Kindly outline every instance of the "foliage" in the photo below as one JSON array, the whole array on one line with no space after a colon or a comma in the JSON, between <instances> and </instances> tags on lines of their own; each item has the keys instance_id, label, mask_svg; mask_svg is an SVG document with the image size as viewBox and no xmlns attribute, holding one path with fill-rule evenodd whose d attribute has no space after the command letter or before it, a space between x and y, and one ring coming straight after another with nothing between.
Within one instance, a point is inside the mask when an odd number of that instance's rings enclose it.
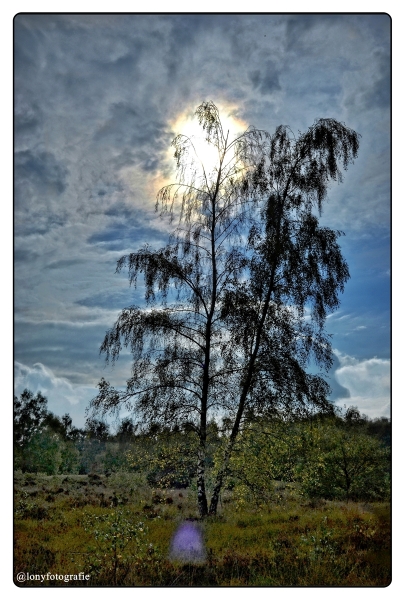
<instances>
[{"instance_id":1,"label":"foliage","mask_svg":"<svg viewBox=\"0 0 404 600\"><path fill-rule=\"evenodd\" d=\"M132 419L126 416L120 423L115 436L118 442L123 445L134 440L137 428Z\"/></svg>"},{"instance_id":2,"label":"foliage","mask_svg":"<svg viewBox=\"0 0 404 600\"><path fill-rule=\"evenodd\" d=\"M69 473L73 474L79 472L80 464L80 453L78 449L74 443L70 441L66 441L61 444L61 458L59 466L59 473Z\"/></svg>"},{"instance_id":3,"label":"foliage","mask_svg":"<svg viewBox=\"0 0 404 600\"><path fill-rule=\"evenodd\" d=\"M96 419L87 419L86 424L86 437L90 439L96 440L100 443L107 442L109 435L109 425L104 421Z\"/></svg>"},{"instance_id":4,"label":"foliage","mask_svg":"<svg viewBox=\"0 0 404 600\"><path fill-rule=\"evenodd\" d=\"M93 419L89 419L86 423L86 427L84 431L80 431L79 434L74 436L75 442L75 446L79 452L80 456L80 460L79 473L83 474L93 472L101 472L107 468L105 464L107 449L107 443L110 437L110 425L101 420Z\"/></svg>"},{"instance_id":5,"label":"foliage","mask_svg":"<svg viewBox=\"0 0 404 600\"><path fill-rule=\"evenodd\" d=\"M354 426L348 412L348 418L333 417L296 421L257 421L248 425L241 433L229 464L230 479L233 483L233 488L242 503L251 498L258 505L276 499L274 481L298 484L302 493L310 498L370 500L385 500L389 498L390 486L390 450L379 440L367 432L367 421L363 419L357 420Z\"/></svg>"},{"instance_id":6,"label":"foliage","mask_svg":"<svg viewBox=\"0 0 404 600\"><path fill-rule=\"evenodd\" d=\"M19 399L14 396L14 464L16 469L20 469L25 472L53 474L60 473L74 473L79 471L79 451L74 442L80 437L80 431L72 425L72 418L67 414L60 418L47 410L47 399L40 391L35 395L29 390L25 389Z\"/></svg>"},{"instance_id":7,"label":"foliage","mask_svg":"<svg viewBox=\"0 0 404 600\"><path fill-rule=\"evenodd\" d=\"M149 466L149 470L147 478L148 482L152 487L167 488L184 488L189 487L192 479L196 475L195 464L195 450L197 441L195 437L189 435L180 439L162 439L159 443L158 449Z\"/></svg>"},{"instance_id":8,"label":"foliage","mask_svg":"<svg viewBox=\"0 0 404 600\"><path fill-rule=\"evenodd\" d=\"M195 112L208 143L217 156L216 166L208 172L201 163L194 140L181 134L173 140L179 181L163 188L158 194L156 207L179 223L166 247L156 251L147 246L119 259L117 272L127 267L130 285L136 286L140 275L144 277L146 308L132 306L124 309L113 327L107 332L101 348L107 359L116 360L125 345L133 354L132 374L124 391L115 390L105 379L100 380L98 396L90 403L90 415L118 412L122 406L140 416L143 421L190 425L198 436L197 482L199 511L203 517L208 511L205 481L208 419L218 412L232 424L229 442L222 459L209 510L214 514L233 448L245 415L271 413L294 414L327 409L329 388L322 376L309 374L306 369L313 358L320 368L328 369L332 362L330 341L324 330L326 315L338 307L338 296L349 276L348 267L338 245L339 232L320 226L315 211L320 211L330 181L342 181L342 171L358 155L359 135L333 119L320 119L305 133L295 137L287 127L279 126L273 135L251 128L232 141L223 129L217 107L211 102L204 102Z\"/></svg>"},{"instance_id":9,"label":"foliage","mask_svg":"<svg viewBox=\"0 0 404 600\"><path fill-rule=\"evenodd\" d=\"M301 454L302 445L301 438L294 423L280 420L267 421L251 423L244 428L238 439L229 463L229 480L232 484L232 488L241 505L251 501L258 506L266 504L276 497L275 481L280 481L288 483L295 481L295 473L296 463Z\"/></svg>"},{"instance_id":10,"label":"foliage","mask_svg":"<svg viewBox=\"0 0 404 600\"><path fill-rule=\"evenodd\" d=\"M380 440L383 444L387 446L391 446L391 420L385 417L382 417L366 421L366 432Z\"/></svg>"},{"instance_id":11,"label":"foliage","mask_svg":"<svg viewBox=\"0 0 404 600\"><path fill-rule=\"evenodd\" d=\"M102 514L95 514L91 512L86 512L82 514L84 532L91 534L92 540L90 544L85 565L79 564L87 572L105 585L111 584L115 586L123 584L130 571L134 569L134 563L145 556L147 550L152 551L152 545L147 543L147 529L142 520L134 523L132 516L128 511L121 508L118 508Z\"/></svg>"},{"instance_id":12,"label":"foliage","mask_svg":"<svg viewBox=\"0 0 404 600\"><path fill-rule=\"evenodd\" d=\"M75 447L78 449L80 457L79 474L95 473L99 473L104 471L104 465L106 454L106 444L102 443L98 440L89 438L82 439L75 443Z\"/></svg>"},{"instance_id":13,"label":"foliage","mask_svg":"<svg viewBox=\"0 0 404 600\"><path fill-rule=\"evenodd\" d=\"M40 431L47 414L47 398L39 391L35 396L30 390L26 389L21 393L20 398L14 396L14 440L17 445L21 447L28 443L35 434Z\"/></svg>"},{"instance_id":14,"label":"foliage","mask_svg":"<svg viewBox=\"0 0 404 600\"><path fill-rule=\"evenodd\" d=\"M48 427L44 427L43 429L32 436L29 442L25 443L23 447L16 447L14 454L14 463L16 469L20 469L24 472L35 473L41 472L50 475L60 473L75 473L79 471L80 457L79 451L72 442L63 440L60 435Z\"/></svg>"},{"instance_id":15,"label":"foliage","mask_svg":"<svg viewBox=\"0 0 404 600\"><path fill-rule=\"evenodd\" d=\"M123 447L121 443L111 441L106 444L105 451L101 456L102 461L101 464L100 472L113 473L123 471L131 471L132 469L127 457L128 448L133 446L128 444ZM94 467L90 470L94 472Z\"/></svg>"},{"instance_id":16,"label":"foliage","mask_svg":"<svg viewBox=\"0 0 404 600\"><path fill-rule=\"evenodd\" d=\"M62 461L61 442L57 434L47 429L35 434L24 448L23 459L23 471L35 473L42 472L51 475L58 473Z\"/></svg>"},{"instance_id":17,"label":"foliage","mask_svg":"<svg viewBox=\"0 0 404 600\"><path fill-rule=\"evenodd\" d=\"M133 449L127 451L126 458L130 467L134 469L143 469L147 474L147 481L151 487L168 488L188 488L195 475L195 450L197 446L197 436L192 432L186 433L163 431L148 441L143 438L143 443L136 444Z\"/></svg>"},{"instance_id":18,"label":"foliage","mask_svg":"<svg viewBox=\"0 0 404 600\"><path fill-rule=\"evenodd\" d=\"M29 519L42 520L48 517L48 509L44 506L35 502L31 502L27 492L23 492L20 498L15 504L14 512L17 519Z\"/></svg>"},{"instance_id":19,"label":"foliage","mask_svg":"<svg viewBox=\"0 0 404 600\"><path fill-rule=\"evenodd\" d=\"M227 490L231 490L238 509L250 503L260 507L285 496L278 493L279 485L299 485L302 493L310 498L373 500L390 498L390 422L386 419L371 420L364 416L353 406L338 416L318 415L309 419L299 419L252 416L244 425L235 445L228 465ZM143 476L151 488L176 489L195 488L196 479L195 456L198 446L198 436L191 426L168 428L155 423L142 431L126 418L118 424L114 435L104 423L96 421L79 438L68 414L61 418L47 412L42 422L41 428L22 445L16 444L14 454L15 468L25 472L49 474L100 473L136 473ZM231 423L223 419L221 430L213 420L207 426L206 486L211 490L220 468L222 457L231 433Z\"/></svg>"},{"instance_id":20,"label":"foliage","mask_svg":"<svg viewBox=\"0 0 404 600\"><path fill-rule=\"evenodd\" d=\"M296 471L299 475L303 491L311 497L319 497L329 499L359 499L372 500L385 499L389 498L390 482L390 451L381 442L362 431L327 422L308 428L304 431L306 447L303 460L299 461Z\"/></svg>"}]
</instances>

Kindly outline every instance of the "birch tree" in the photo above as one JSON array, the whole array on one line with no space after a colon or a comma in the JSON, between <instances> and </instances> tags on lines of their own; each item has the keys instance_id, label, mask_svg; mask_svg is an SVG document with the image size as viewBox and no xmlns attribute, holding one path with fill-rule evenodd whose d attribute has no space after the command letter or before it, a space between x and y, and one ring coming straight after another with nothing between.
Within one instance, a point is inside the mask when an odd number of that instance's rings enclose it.
<instances>
[{"instance_id":1,"label":"birch tree","mask_svg":"<svg viewBox=\"0 0 404 600\"><path fill-rule=\"evenodd\" d=\"M320 227L318 216L330 181L342 179L342 170L357 156L359 135L332 119L320 119L304 134L294 137L289 128L280 126L273 135L251 127L233 140L223 128L217 107L211 102L203 102L195 112L207 143L216 152L216 165L206 169L193 139L180 134L172 141L177 168L177 180L158 192L156 208L163 215L169 214L174 230L168 244L159 250L146 246L118 260L117 271L127 270L130 284L136 286L141 275L145 286L145 305L125 308L112 328L107 332L101 348L107 360L116 361L123 347L129 348L133 356L132 372L124 391L116 390L102 378L98 393L89 406L90 413L104 415L124 408L133 411L144 421L187 426L198 435L197 477L199 515L216 514L218 501L235 441L247 417L272 412L279 414L297 411L329 410L328 386L322 376L309 374L307 369L312 359L325 371L332 363L330 341L324 330L325 316L339 305L338 296L350 274L338 244L339 232ZM205 481L207 422L215 417L232 424L209 505Z\"/></svg>"}]
</instances>

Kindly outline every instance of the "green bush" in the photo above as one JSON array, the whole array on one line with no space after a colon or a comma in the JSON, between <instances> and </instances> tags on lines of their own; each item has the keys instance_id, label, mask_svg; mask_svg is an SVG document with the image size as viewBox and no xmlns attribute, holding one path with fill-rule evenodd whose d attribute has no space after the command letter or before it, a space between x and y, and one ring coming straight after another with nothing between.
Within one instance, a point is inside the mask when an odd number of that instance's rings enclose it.
<instances>
[{"instance_id":1,"label":"green bush","mask_svg":"<svg viewBox=\"0 0 404 600\"><path fill-rule=\"evenodd\" d=\"M132 515L123 509L118 508L99 514L88 512L83 513L83 525L85 532L90 534L91 538L85 560L85 565L80 565L91 577L92 584L103 585L122 585L129 573L133 572L136 562L144 558L147 553L151 553L153 549L147 538L148 529L142 521L134 523Z\"/></svg>"},{"instance_id":2,"label":"green bush","mask_svg":"<svg viewBox=\"0 0 404 600\"><path fill-rule=\"evenodd\" d=\"M377 439L359 430L343 428L330 424L322 424L313 428L306 433L306 454L299 462L296 469L297 477L301 483L303 491L311 498L320 497L327 499L378 500L388 499L390 487L389 465L390 451Z\"/></svg>"},{"instance_id":3,"label":"green bush","mask_svg":"<svg viewBox=\"0 0 404 600\"><path fill-rule=\"evenodd\" d=\"M57 434L51 431L45 429L33 435L31 439L21 450L20 458L22 463L21 467L23 471L34 473L44 473L48 475L53 475L58 473L62 462L62 451L63 443Z\"/></svg>"},{"instance_id":4,"label":"green bush","mask_svg":"<svg viewBox=\"0 0 404 600\"><path fill-rule=\"evenodd\" d=\"M299 484L303 493L310 498L366 500L384 500L389 498L390 482L390 451L381 440L367 433L365 426L354 426L338 418L329 418L296 422L273 421L250 424L243 431L236 445L229 464L229 476L228 481L240 506L251 503L261 504L275 498L273 487L275 481Z\"/></svg>"}]
</instances>

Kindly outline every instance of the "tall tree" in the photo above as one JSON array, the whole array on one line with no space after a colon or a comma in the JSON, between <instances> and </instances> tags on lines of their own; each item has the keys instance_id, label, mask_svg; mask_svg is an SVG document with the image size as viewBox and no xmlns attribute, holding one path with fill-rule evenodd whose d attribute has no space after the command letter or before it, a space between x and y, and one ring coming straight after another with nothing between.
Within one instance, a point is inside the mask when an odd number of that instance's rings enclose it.
<instances>
[{"instance_id":1,"label":"tall tree","mask_svg":"<svg viewBox=\"0 0 404 600\"><path fill-rule=\"evenodd\" d=\"M245 180L246 194L253 198L257 207L257 217L249 231L248 247L251 251L247 277L243 284L226 289L222 311L232 342L228 349L234 354L236 347L243 367L240 379L238 401L232 428L212 496L210 512L215 515L219 496L228 464L244 415L280 411L285 414L332 409L327 400L329 386L321 376L309 374L306 370L313 358L320 368L329 369L332 364L332 351L329 337L324 332L325 318L339 306L338 292L342 292L349 275L348 265L342 256L337 240L341 233L319 225L319 218L329 182L333 180L342 182L342 170L358 155L359 135L333 119L320 119L305 133L295 137L289 128L280 125L273 136L268 136L261 147L262 153L256 168Z\"/></svg>"},{"instance_id":2,"label":"tall tree","mask_svg":"<svg viewBox=\"0 0 404 600\"><path fill-rule=\"evenodd\" d=\"M314 211L321 208L329 180L342 179L339 164L346 168L358 151L358 135L334 120L320 120L305 134L295 139L286 127L279 127L273 136L252 127L232 141L223 129L217 108L212 102L205 102L195 111L208 145L217 155L216 165L207 170L201 162L193 139L180 134L173 140L179 180L158 193L156 208L179 222L167 246L156 251L147 246L118 260L117 271L127 268L130 284L136 285L139 274L144 276L146 308L133 306L123 310L114 326L107 332L101 348L107 359L117 360L124 344L133 354L132 374L124 392L116 390L104 379L100 381L98 394L89 407L93 415L117 411L122 407L137 411L144 420L174 424L185 422L196 431L199 439L197 478L199 512L202 516L216 513L218 499L234 444L245 416L268 410L289 410L311 406L318 409L326 407L328 387L324 380L305 371L312 356L326 369L331 363L331 346L323 330L326 313L339 305L337 295L348 278L348 268L341 255L337 240L339 233L320 227ZM233 424L209 508L205 486L207 419L216 413ZM311 306L310 317L304 312Z\"/></svg>"}]
</instances>

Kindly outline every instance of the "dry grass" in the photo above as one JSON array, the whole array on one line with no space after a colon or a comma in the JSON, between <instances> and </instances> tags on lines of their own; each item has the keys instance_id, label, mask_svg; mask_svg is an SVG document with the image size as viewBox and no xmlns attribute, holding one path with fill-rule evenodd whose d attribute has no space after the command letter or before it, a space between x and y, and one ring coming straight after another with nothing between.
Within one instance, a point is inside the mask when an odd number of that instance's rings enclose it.
<instances>
[{"instance_id":1,"label":"dry grass","mask_svg":"<svg viewBox=\"0 0 404 600\"><path fill-rule=\"evenodd\" d=\"M318 502L314 504L302 500L294 490L280 494L269 504L261 507L236 507L229 492L225 495L217 517L198 522L205 539L207 558L204 564L172 564L168 559L171 537L178 526L184 519L197 519L195 493L190 490L151 490L141 476L125 474L92 477L83 475L53 476L15 474L15 573L23 572L33 574L59 573L63 574L85 572L91 575L89 582L30 581L20 586L46 585L69 586L78 585L163 586L387 586L391 579L390 511L387 503L372 504L335 502Z\"/></svg>"}]
</instances>

